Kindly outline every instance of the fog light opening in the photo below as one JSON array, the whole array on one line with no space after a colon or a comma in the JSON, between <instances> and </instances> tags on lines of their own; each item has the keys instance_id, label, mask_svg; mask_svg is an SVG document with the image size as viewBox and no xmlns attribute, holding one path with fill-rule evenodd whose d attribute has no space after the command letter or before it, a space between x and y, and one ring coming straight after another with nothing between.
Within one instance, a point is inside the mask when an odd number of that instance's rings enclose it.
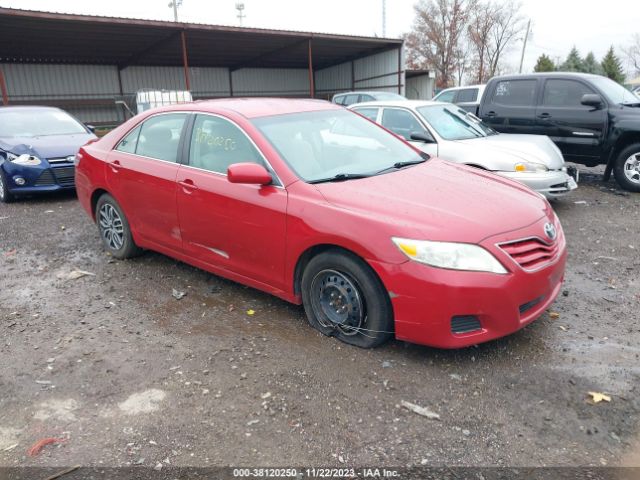
<instances>
[{"instance_id":1,"label":"fog light opening","mask_svg":"<svg viewBox=\"0 0 640 480\"><path fill-rule=\"evenodd\" d=\"M462 316L456 316L452 317L451 322L451 329L452 333L457 334L472 333L470 332L478 331L482 329L480 320L477 316L473 315L466 315Z\"/></svg>"},{"instance_id":2,"label":"fog light opening","mask_svg":"<svg viewBox=\"0 0 640 480\"><path fill-rule=\"evenodd\" d=\"M19 186L23 186L26 184L26 180L22 177L17 176L13 178L15 184Z\"/></svg>"}]
</instances>

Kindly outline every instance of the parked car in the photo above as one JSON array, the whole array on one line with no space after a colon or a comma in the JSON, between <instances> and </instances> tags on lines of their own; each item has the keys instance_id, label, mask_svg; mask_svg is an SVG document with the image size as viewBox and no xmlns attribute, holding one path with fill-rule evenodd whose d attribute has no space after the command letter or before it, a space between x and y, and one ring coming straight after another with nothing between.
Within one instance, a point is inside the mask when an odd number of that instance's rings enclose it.
<instances>
[{"instance_id":1,"label":"parked car","mask_svg":"<svg viewBox=\"0 0 640 480\"><path fill-rule=\"evenodd\" d=\"M80 147L89 141L96 138L90 127L84 125L67 113L57 108L47 107L15 106L17 107L0 107L0 201L9 202L18 195L40 193L74 188L74 165L75 155Z\"/></svg>"},{"instance_id":2,"label":"parked car","mask_svg":"<svg viewBox=\"0 0 640 480\"><path fill-rule=\"evenodd\" d=\"M489 81L479 108L479 115L484 122L499 132L547 135L557 144L564 156L565 160L589 166L606 165L605 180L609 179L611 171L620 186L626 190L640 192L640 99L621 85L603 76L575 73L553 72L495 77Z\"/></svg>"},{"instance_id":3,"label":"parked car","mask_svg":"<svg viewBox=\"0 0 640 480\"><path fill-rule=\"evenodd\" d=\"M332 99L332 102L339 105L348 106L355 103L360 103L381 100L407 100L404 96L395 93L380 91L358 91L354 92L346 92L334 95Z\"/></svg>"},{"instance_id":4,"label":"parked car","mask_svg":"<svg viewBox=\"0 0 640 480\"><path fill-rule=\"evenodd\" d=\"M361 347L373 347L392 337L420 344L449 348L468 346L509 334L532 322L554 301L561 287L566 259L566 244L560 223L547 201L523 185L477 169L431 158L362 116L327 102L284 99L229 99L166 107L141 113L101 139L80 149L76 178L79 201L97 225L105 248L116 258L133 257L143 248L155 250L200 268L304 306L310 324L324 334Z\"/></svg>"},{"instance_id":5,"label":"parked car","mask_svg":"<svg viewBox=\"0 0 640 480\"><path fill-rule=\"evenodd\" d=\"M378 123L408 141L426 153L451 161L477 167L520 182L549 198L559 197L577 188L577 184L566 168L561 152L548 137L543 136L516 134L500 134L482 123L477 117L453 104L429 101L405 101L401 102L377 102L353 105L349 108ZM577 171L572 169L573 176L577 176Z\"/></svg>"},{"instance_id":6,"label":"parked car","mask_svg":"<svg viewBox=\"0 0 640 480\"><path fill-rule=\"evenodd\" d=\"M457 105L465 110L476 114L481 99L485 89L486 85L472 85L468 86L454 87L442 90L431 100L441 102L458 104Z\"/></svg>"}]
</instances>

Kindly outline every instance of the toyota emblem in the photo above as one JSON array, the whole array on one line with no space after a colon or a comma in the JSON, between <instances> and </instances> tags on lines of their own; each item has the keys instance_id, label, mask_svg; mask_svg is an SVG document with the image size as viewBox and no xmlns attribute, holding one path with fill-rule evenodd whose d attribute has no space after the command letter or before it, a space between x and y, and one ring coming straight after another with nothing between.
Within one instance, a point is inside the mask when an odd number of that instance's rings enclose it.
<instances>
[{"instance_id":1,"label":"toyota emblem","mask_svg":"<svg viewBox=\"0 0 640 480\"><path fill-rule=\"evenodd\" d=\"M551 240L555 240L557 235L557 232L555 226L551 223L546 223L544 226L544 231L547 237Z\"/></svg>"}]
</instances>

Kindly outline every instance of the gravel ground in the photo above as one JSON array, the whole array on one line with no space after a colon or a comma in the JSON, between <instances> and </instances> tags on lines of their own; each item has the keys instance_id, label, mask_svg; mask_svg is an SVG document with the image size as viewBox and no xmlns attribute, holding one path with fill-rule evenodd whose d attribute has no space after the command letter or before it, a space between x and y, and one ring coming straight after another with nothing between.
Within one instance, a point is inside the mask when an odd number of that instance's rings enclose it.
<instances>
[{"instance_id":1,"label":"gravel ground","mask_svg":"<svg viewBox=\"0 0 640 480\"><path fill-rule=\"evenodd\" d=\"M96 229L72 195L37 197L0 207L0 466L213 466L217 465L394 466L585 466L640 465L638 452L640 395L640 196L616 191L613 182L603 186L598 169L584 176L579 190L554 205L564 225L570 251L564 292L547 313L529 327L505 339L457 351L444 351L395 341L375 350L354 349L317 333L306 324L303 309L151 252L131 261L116 261L102 250ZM401 401L413 402L441 415L439 420L427 419L401 407ZM26 453L37 440L50 437L63 438L64 442L46 446L37 457ZM611 402L589 403L589 391L608 393ZM68 278L74 269L92 273L80 278ZM180 301L172 295L174 289L187 294Z\"/></svg>"}]
</instances>

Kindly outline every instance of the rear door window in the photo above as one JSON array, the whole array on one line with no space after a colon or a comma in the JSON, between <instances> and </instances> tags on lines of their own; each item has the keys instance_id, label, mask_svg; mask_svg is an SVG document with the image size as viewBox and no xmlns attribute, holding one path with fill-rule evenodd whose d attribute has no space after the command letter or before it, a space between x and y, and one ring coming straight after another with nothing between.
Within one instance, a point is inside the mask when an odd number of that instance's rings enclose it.
<instances>
[{"instance_id":1,"label":"rear door window","mask_svg":"<svg viewBox=\"0 0 640 480\"><path fill-rule=\"evenodd\" d=\"M456 90L452 90L448 91L444 91L442 92L433 99L436 101L453 103L456 93Z\"/></svg>"},{"instance_id":2,"label":"rear door window","mask_svg":"<svg viewBox=\"0 0 640 480\"><path fill-rule=\"evenodd\" d=\"M373 96L369 95L361 94L359 97L359 102L367 102L375 100Z\"/></svg>"},{"instance_id":3,"label":"rear door window","mask_svg":"<svg viewBox=\"0 0 640 480\"><path fill-rule=\"evenodd\" d=\"M135 153L142 156L170 162L178 162L178 149L183 131L187 113L173 113L171 114L163 114L151 117L142 124L137 144Z\"/></svg>"},{"instance_id":4,"label":"rear door window","mask_svg":"<svg viewBox=\"0 0 640 480\"><path fill-rule=\"evenodd\" d=\"M479 90L476 88L469 89L463 89L458 91L458 95L455 103L465 103L476 102Z\"/></svg>"},{"instance_id":5,"label":"rear door window","mask_svg":"<svg viewBox=\"0 0 640 480\"><path fill-rule=\"evenodd\" d=\"M345 104L344 103L345 97L344 95L339 95L341 96L336 96L334 100L334 103L341 105Z\"/></svg>"},{"instance_id":6,"label":"rear door window","mask_svg":"<svg viewBox=\"0 0 640 480\"><path fill-rule=\"evenodd\" d=\"M359 95L355 94L350 94L352 95L346 95L344 100L343 105L348 106L350 105L358 102Z\"/></svg>"},{"instance_id":7,"label":"rear door window","mask_svg":"<svg viewBox=\"0 0 640 480\"><path fill-rule=\"evenodd\" d=\"M378 112L378 108L358 108L353 110L375 122L377 119Z\"/></svg>"},{"instance_id":8,"label":"rear door window","mask_svg":"<svg viewBox=\"0 0 640 480\"><path fill-rule=\"evenodd\" d=\"M550 79L545 82L542 104L546 106L563 107L590 108L581 105L582 95L595 93L594 91L584 84L580 82L572 80L556 79Z\"/></svg>"},{"instance_id":9,"label":"rear door window","mask_svg":"<svg viewBox=\"0 0 640 480\"><path fill-rule=\"evenodd\" d=\"M506 106L533 106L535 103L535 99L537 80L533 79L524 79L522 80L504 80L497 83L492 99L493 103Z\"/></svg>"}]
</instances>

